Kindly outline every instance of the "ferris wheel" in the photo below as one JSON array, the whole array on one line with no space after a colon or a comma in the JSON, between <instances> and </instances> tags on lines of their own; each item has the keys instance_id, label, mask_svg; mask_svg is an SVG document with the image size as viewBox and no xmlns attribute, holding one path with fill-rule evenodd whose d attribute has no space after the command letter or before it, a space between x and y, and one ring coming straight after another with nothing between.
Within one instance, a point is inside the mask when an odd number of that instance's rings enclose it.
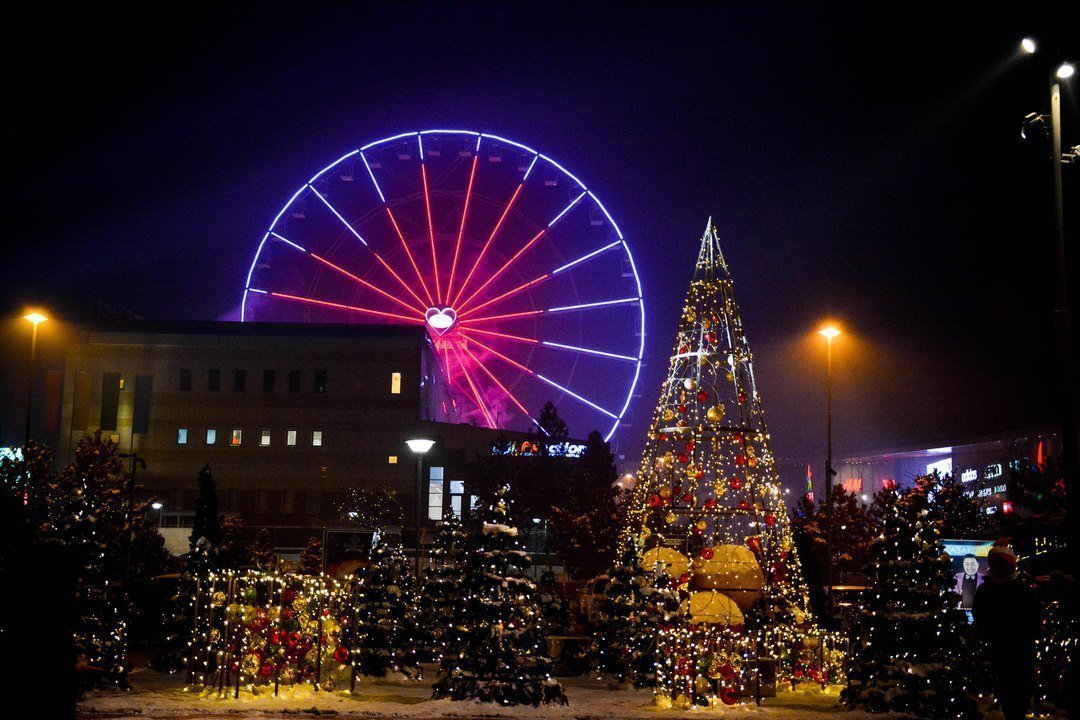
<instances>
[{"instance_id":1,"label":"ferris wheel","mask_svg":"<svg viewBox=\"0 0 1080 720\"><path fill-rule=\"evenodd\" d=\"M546 401L551 400L575 437L597 428L609 440L624 416L638 378L644 344L644 308L640 282L629 247L613 218L587 186L553 159L522 144L489 134L460 130L431 130L394 135L353 150L318 172L287 201L260 242L248 274L243 295L241 321L374 323L424 326L450 399L443 416L488 427L527 430Z\"/></svg>"}]
</instances>

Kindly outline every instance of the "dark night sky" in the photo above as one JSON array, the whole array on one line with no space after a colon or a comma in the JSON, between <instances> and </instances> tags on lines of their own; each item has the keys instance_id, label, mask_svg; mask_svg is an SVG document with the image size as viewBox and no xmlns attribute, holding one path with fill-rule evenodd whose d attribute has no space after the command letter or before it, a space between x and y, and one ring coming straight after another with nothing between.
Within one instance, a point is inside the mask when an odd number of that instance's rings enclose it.
<instances>
[{"instance_id":1,"label":"dark night sky","mask_svg":"<svg viewBox=\"0 0 1080 720\"><path fill-rule=\"evenodd\" d=\"M98 5L63 14L26 15L5 44L8 189L2 198L8 247L2 302L8 314L36 302L72 316L105 305L151 319L215 319L235 314L248 264L267 223L304 179L347 150L400 131L463 126L517 139L558 159L594 189L621 225L638 260L647 298L648 362L624 450L634 460L663 375L700 234L710 213L720 229L750 339L777 453L782 459L814 456L824 443L823 346L810 333L829 314L849 331L837 344L836 449L840 455L914 444L944 444L978 434L1053 422L1051 364L1052 253L1048 162L1043 149L1018 143L1019 120L1046 103L1049 56L1019 57L1016 42L1028 32L1044 39L1077 24L1077 16L989 15L985 5L970 4L942 15L943 4L884 3L828 6L712 3L627 11L626 4L478 3L184 4L133 15ZM1063 93L1067 145L1080 141L1077 87Z\"/></svg>"}]
</instances>

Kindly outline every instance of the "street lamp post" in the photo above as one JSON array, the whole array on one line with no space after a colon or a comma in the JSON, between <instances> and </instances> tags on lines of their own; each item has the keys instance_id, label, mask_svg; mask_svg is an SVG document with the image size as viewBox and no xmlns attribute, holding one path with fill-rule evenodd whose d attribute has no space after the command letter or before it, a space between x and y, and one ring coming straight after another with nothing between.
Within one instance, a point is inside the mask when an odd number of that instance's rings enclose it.
<instances>
[{"instance_id":1,"label":"street lamp post","mask_svg":"<svg viewBox=\"0 0 1080 720\"><path fill-rule=\"evenodd\" d=\"M24 446L28 444L30 440L30 434L33 390L36 360L36 349L38 330L38 325L49 318L37 312L32 312L24 316L27 321L31 322L33 327L32 333L28 386L28 392L26 413L25 436Z\"/></svg>"},{"instance_id":2,"label":"street lamp post","mask_svg":"<svg viewBox=\"0 0 1080 720\"><path fill-rule=\"evenodd\" d=\"M421 533L423 518L423 480L422 473L423 457L433 446L435 442L429 439L413 439L405 441L407 445L417 458L416 509L415 523L416 533L415 567L418 578L421 570Z\"/></svg>"},{"instance_id":3,"label":"street lamp post","mask_svg":"<svg viewBox=\"0 0 1080 720\"><path fill-rule=\"evenodd\" d=\"M827 376L826 380L827 398L827 454L825 470L826 541L826 607L831 609L832 603L832 591L833 529L832 488L834 472L832 462L832 342L835 337L841 334L840 330L830 325L818 332L827 339Z\"/></svg>"}]
</instances>

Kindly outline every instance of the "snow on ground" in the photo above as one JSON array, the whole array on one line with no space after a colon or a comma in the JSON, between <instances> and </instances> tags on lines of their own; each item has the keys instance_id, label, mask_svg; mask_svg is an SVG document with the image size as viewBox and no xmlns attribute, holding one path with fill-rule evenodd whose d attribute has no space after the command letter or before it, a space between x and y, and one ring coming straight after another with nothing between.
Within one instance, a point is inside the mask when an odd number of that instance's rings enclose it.
<instances>
[{"instance_id":1,"label":"snow on ground","mask_svg":"<svg viewBox=\"0 0 1080 720\"><path fill-rule=\"evenodd\" d=\"M693 717L774 718L816 720L826 718L838 720L882 720L896 716L866 714L839 709L837 702L839 687L831 686L823 692L816 686L801 686L797 691L781 690L778 698L764 698L760 707L751 702L732 707L659 710L653 706L651 691L608 690L603 682L589 677L562 678L570 706L520 707L505 708L485 703L430 700L430 686L434 668L425 668L425 682L406 685L370 681L358 682L356 692L316 692L309 686L284 691L276 698L269 690L259 697L242 691L239 699L204 696L184 690L184 674L168 675L140 669L130 675L132 691L90 693L79 706L79 716L84 720L118 720L122 718L174 718L178 720L280 716L294 717L393 718L424 720L439 718L561 718L577 720L587 718L672 719L689 715Z\"/></svg>"}]
</instances>

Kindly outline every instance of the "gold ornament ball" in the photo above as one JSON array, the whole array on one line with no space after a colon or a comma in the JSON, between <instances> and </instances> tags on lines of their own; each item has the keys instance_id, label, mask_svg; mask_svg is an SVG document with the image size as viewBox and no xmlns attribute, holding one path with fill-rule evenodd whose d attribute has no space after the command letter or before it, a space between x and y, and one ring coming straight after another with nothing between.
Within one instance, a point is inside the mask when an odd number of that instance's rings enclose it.
<instances>
[{"instance_id":1,"label":"gold ornament ball","mask_svg":"<svg viewBox=\"0 0 1080 720\"><path fill-rule=\"evenodd\" d=\"M677 519L676 515L672 512L669 512L665 518L666 522L669 524L674 524Z\"/></svg>"},{"instance_id":2,"label":"gold ornament ball","mask_svg":"<svg viewBox=\"0 0 1080 720\"><path fill-rule=\"evenodd\" d=\"M662 417L664 421L669 422L674 419L674 411L670 408L663 411Z\"/></svg>"},{"instance_id":3,"label":"gold ornament ball","mask_svg":"<svg viewBox=\"0 0 1080 720\"><path fill-rule=\"evenodd\" d=\"M220 607L225 605L226 599L226 594L221 591L217 591L212 594L211 601L211 605L215 607Z\"/></svg>"},{"instance_id":4,"label":"gold ornament ball","mask_svg":"<svg viewBox=\"0 0 1080 720\"><path fill-rule=\"evenodd\" d=\"M665 498L670 498L672 495L672 491L670 487L664 485L659 491L660 497Z\"/></svg>"},{"instance_id":5,"label":"gold ornament ball","mask_svg":"<svg viewBox=\"0 0 1080 720\"><path fill-rule=\"evenodd\" d=\"M742 613L737 603L731 598L722 593L711 590L692 592L688 599L683 602L683 611L689 613L692 624L714 624L731 626L742 625L744 621Z\"/></svg>"},{"instance_id":6,"label":"gold ornament ball","mask_svg":"<svg viewBox=\"0 0 1080 720\"><path fill-rule=\"evenodd\" d=\"M704 520L698 520L695 525L696 529L703 532L707 529L707 522Z\"/></svg>"},{"instance_id":7,"label":"gold ornament ball","mask_svg":"<svg viewBox=\"0 0 1080 720\"><path fill-rule=\"evenodd\" d=\"M686 390L694 390L697 384L695 378L687 378L683 380L683 385Z\"/></svg>"},{"instance_id":8,"label":"gold ornament ball","mask_svg":"<svg viewBox=\"0 0 1080 720\"><path fill-rule=\"evenodd\" d=\"M713 557L709 559L699 558L695 559L692 565L695 588L703 590L719 590L734 601L741 610L746 610L758 599L764 584L764 577L755 555L749 548L741 545L720 545L715 547Z\"/></svg>"},{"instance_id":9,"label":"gold ornament ball","mask_svg":"<svg viewBox=\"0 0 1080 720\"><path fill-rule=\"evenodd\" d=\"M707 419L711 422L718 422L722 420L725 413L724 405L717 405L712 407L707 410L706 415Z\"/></svg>"}]
</instances>

